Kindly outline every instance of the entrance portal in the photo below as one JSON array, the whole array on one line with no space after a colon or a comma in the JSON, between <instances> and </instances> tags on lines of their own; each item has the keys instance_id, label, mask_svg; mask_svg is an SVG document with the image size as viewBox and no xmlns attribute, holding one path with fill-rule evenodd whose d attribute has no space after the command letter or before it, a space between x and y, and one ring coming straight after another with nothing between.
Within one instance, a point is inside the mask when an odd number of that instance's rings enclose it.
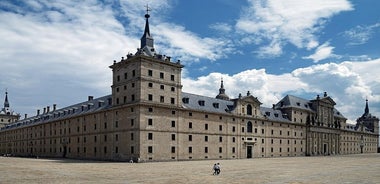
<instances>
[{"instance_id":1,"label":"entrance portal","mask_svg":"<svg viewBox=\"0 0 380 184\"><path fill-rule=\"evenodd\" d=\"M254 146L247 146L247 158L252 158L252 147Z\"/></svg>"}]
</instances>

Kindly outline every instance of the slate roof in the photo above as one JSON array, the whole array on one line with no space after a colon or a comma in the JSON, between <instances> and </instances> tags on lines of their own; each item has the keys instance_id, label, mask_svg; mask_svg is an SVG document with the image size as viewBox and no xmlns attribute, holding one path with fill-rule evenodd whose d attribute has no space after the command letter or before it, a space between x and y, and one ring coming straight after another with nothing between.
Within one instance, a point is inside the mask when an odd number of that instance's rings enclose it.
<instances>
[{"instance_id":1,"label":"slate roof","mask_svg":"<svg viewBox=\"0 0 380 184\"><path fill-rule=\"evenodd\" d=\"M182 93L182 100L183 108L197 110L210 112L221 113L226 113L229 111L233 110L234 106L234 102L229 100L216 99L216 98L209 97L183 92Z\"/></svg>"},{"instance_id":2,"label":"slate roof","mask_svg":"<svg viewBox=\"0 0 380 184\"><path fill-rule=\"evenodd\" d=\"M270 108L264 107L260 107L260 112L261 110L262 115L269 119L269 120L278 122L282 122L293 123L288 119L287 115L282 113L281 110Z\"/></svg>"},{"instance_id":3,"label":"slate roof","mask_svg":"<svg viewBox=\"0 0 380 184\"><path fill-rule=\"evenodd\" d=\"M111 95L107 95L99 98L93 99L80 103L73 105L60 109L58 109L44 113L18 121L1 128L1 130L3 130L15 128L21 126L26 126L32 124L37 124L44 123L61 119L65 119L71 117L79 115L87 114L91 113L110 108L112 106L108 101L113 98L112 97Z\"/></svg>"},{"instance_id":4,"label":"slate roof","mask_svg":"<svg viewBox=\"0 0 380 184\"><path fill-rule=\"evenodd\" d=\"M289 108L296 108L304 110L307 110L315 112L315 111L311 106L312 102L309 100L308 100L298 97L291 95L286 95L283 99L278 102L275 106L276 109ZM336 108L333 109L334 113L334 117L336 117L346 119Z\"/></svg>"}]
</instances>

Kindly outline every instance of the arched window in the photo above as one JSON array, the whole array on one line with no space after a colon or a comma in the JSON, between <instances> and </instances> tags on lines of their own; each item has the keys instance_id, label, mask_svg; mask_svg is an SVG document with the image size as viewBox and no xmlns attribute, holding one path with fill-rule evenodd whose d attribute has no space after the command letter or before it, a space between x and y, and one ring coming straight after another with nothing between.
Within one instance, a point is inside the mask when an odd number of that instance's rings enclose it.
<instances>
[{"instance_id":1,"label":"arched window","mask_svg":"<svg viewBox=\"0 0 380 184\"><path fill-rule=\"evenodd\" d=\"M252 123L253 122L249 121L247 123L247 131L248 133L252 133Z\"/></svg>"},{"instance_id":2,"label":"arched window","mask_svg":"<svg viewBox=\"0 0 380 184\"><path fill-rule=\"evenodd\" d=\"M247 105L247 115L252 115L252 107L249 103L249 105Z\"/></svg>"}]
</instances>

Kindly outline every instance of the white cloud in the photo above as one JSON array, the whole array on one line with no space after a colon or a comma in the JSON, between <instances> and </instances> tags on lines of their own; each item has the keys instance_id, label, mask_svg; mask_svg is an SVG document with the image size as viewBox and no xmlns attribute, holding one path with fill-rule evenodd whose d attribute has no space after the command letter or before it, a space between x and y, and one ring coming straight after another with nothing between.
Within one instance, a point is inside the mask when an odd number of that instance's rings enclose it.
<instances>
[{"instance_id":1,"label":"white cloud","mask_svg":"<svg viewBox=\"0 0 380 184\"><path fill-rule=\"evenodd\" d=\"M245 9L236 24L236 29L242 33L267 40L269 44L277 43L276 46L279 46L277 50L282 48L286 43L290 43L299 48L307 48L308 50L318 46L317 36L315 35L324 25L326 21L325 20L342 11L352 10L352 6L348 1L344 0L327 1L323 0L304 0L306 1L292 0L288 1L276 0L261 1L249 0L249 7ZM265 51L269 46L264 45L262 51ZM274 55L282 52L278 51Z\"/></svg>"},{"instance_id":2,"label":"white cloud","mask_svg":"<svg viewBox=\"0 0 380 184\"><path fill-rule=\"evenodd\" d=\"M210 28L215 30L219 32L220 33L226 34L231 32L233 30L232 26L226 23L217 23L213 24L209 26Z\"/></svg>"},{"instance_id":3,"label":"white cloud","mask_svg":"<svg viewBox=\"0 0 380 184\"><path fill-rule=\"evenodd\" d=\"M338 64L332 63L301 68L297 69L292 72L279 75L268 74L264 69L256 70L257 69L248 70L232 75L217 73L211 73L206 76L198 77L197 79L185 78L182 81L184 85L182 91L213 97L217 95L220 84L220 79L223 78L226 94L232 98L236 98L240 92L244 96L248 90L263 103L263 106L269 107L288 94L299 96L308 99L314 99L317 94L322 94L325 90L334 99L337 104L337 109L345 115L350 123L354 123L355 119L362 115L364 108L365 98L368 98L371 105L371 112L375 115L379 116L380 112L380 80L376 66L380 66L380 59L362 62L353 62L349 61Z\"/></svg>"},{"instance_id":4,"label":"white cloud","mask_svg":"<svg viewBox=\"0 0 380 184\"><path fill-rule=\"evenodd\" d=\"M356 26L356 27L351 29L344 32L343 31L343 36L348 39L349 39L349 41L348 45L359 45L367 43L372 37L375 32L374 30L380 27L380 23L378 23L374 24L365 26Z\"/></svg>"},{"instance_id":5,"label":"white cloud","mask_svg":"<svg viewBox=\"0 0 380 184\"><path fill-rule=\"evenodd\" d=\"M180 59L185 61L185 63L197 61L201 58L206 59L213 61L227 56L227 53L233 52L233 48L228 40L217 39L213 38L202 38L191 32L186 30L184 27L172 24L166 23L162 23L154 27L154 30L159 34L155 34L155 36L158 50L164 50L165 53L172 56L175 56Z\"/></svg>"},{"instance_id":6,"label":"white cloud","mask_svg":"<svg viewBox=\"0 0 380 184\"><path fill-rule=\"evenodd\" d=\"M316 63L322 60L332 57L339 57L335 55L334 56L333 51L334 47L331 46L330 47L328 42L325 43L321 45L316 49L315 53L309 56L305 57L302 58L305 59L311 59Z\"/></svg>"}]
</instances>

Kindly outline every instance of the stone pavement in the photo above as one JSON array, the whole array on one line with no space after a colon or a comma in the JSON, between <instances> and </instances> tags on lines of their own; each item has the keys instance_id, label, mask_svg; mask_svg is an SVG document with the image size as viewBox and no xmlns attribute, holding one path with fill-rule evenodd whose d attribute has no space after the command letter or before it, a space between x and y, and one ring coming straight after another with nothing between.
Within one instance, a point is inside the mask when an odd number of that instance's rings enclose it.
<instances>
[{"instance_id":1,"label":"stone pavement","mask_svg":"<svg viewBox=\"0 0 380 184\"><path fill-rule=\"evenodd\" d=\"M221 184L226 183L270 183L277 184L288 183L292 184L311 183L343 183L347 184L366 183L380 183L380 154L360 154L356 155L350 155L318 157L294 157L272 158L261 158L234 160L218 160L196 161L138 163L109 162L63 159L42 159L7 157L0 157L0 183L4 184L11 183L111 183L215 183ZM217 176L212 175L212 165L217 162L221 163L221 174Z\"/></svg>"}]
</instances>

